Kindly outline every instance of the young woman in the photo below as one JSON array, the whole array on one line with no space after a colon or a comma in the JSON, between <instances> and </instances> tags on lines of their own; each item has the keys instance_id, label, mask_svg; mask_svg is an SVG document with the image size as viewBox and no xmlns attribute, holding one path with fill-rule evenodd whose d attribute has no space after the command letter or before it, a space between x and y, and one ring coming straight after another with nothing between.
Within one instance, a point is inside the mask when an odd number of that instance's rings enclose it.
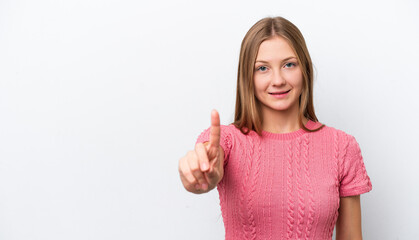
<instances>
[{"instance_id":1,"label":"young woman","mask_svg":"<svg viewBox=\"0 0 419 240\"><path fill-rule=\"evenodd\" d=\"M320 123L316 117L313 105L313 71L311 59L302 35L296 26L282 17L262 19L252 26L242 41L238 70L235 121L229 125L221 125L217 111L213 110L211 114L211 126L199 135L195 148L179 161L179 171L181 180L186 190L193 193L205 193L217 187L219 192L221 208L227 239L332 239L333 230L336 224L336 239L362 239L360 194L368 192L372 189L371 181L366 171L359 146L354 137L342 131Z\"/></svg>"}]
</instances>

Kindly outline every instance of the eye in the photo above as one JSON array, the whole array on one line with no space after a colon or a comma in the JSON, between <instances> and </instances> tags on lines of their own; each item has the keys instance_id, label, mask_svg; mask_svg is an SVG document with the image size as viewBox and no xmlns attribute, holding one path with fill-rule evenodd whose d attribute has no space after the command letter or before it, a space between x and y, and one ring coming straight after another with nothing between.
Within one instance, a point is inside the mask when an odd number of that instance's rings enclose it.
<instances>
[{"instance_id":1,"label":"eye","mask_svg":"<svg viewBox=\"0 0 419 240\"><path fill-rule=\"evenodd\" d=\"M257 68L258 71L262 71L262 72L266 70L267 69L266 66L261 66Z\"/></svg>"},{"instance_id":2,"label":"eye","mask_svg":"<svg viewBox=\"0 0 419 240\"><path fill-rule=\"evenodd\" d=\"M296 65L296 64L291 62L284 65L287 67L297 66Z\"/></svg>"}]
</instances>

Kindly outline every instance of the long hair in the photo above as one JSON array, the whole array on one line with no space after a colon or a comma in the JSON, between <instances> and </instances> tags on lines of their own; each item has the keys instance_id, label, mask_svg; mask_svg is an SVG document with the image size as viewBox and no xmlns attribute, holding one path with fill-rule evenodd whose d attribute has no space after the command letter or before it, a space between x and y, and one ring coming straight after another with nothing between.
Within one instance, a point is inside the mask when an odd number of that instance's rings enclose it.
<instances>
[{"instance_id":1,"label":"long hair","mask_svg":"<svg viewBox=\"0 0 419 240\"><path fill-rule=\"evenodd\" d=\"M251 27L242 41L238 68L235 112L235 116L233 124L244 134L248 134L250 130L255 131L258 135L262 136L262 115L261 104L255 95L254 84L254 66L259 48L260 44L264 41L272 37L277 36L283 37L290 44L297 56L298 63L300 64L303 77L303 85L302 92L299 99L299 123L300 127L307 131L312 132L320 130L324 126L323 124L316 129L308 129L303 123L303 116L315 122L318 122L314 109L313 102L313 65L303 36L297 27L285 18L281 17L267 17L260 20Z\"/></svg>"}]
</instances>

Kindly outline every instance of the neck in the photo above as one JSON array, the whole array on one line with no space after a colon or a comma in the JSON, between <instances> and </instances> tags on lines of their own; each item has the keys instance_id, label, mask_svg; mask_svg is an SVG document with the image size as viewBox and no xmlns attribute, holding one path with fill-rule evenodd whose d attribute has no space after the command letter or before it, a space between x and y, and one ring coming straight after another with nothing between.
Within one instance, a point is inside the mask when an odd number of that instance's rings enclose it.
<instances>
[{"instance_id":1,"label":"neck","mask_svg":"<svg viewBox=\"0 0 419 240\"><path fill-rule=\"evenodd\" d=\"M262 130L273 133L287 133L296 131L300 129L298 115L299 108L298 103L292 107L286 110L280 111L265 107L262 108L263 119ZM303 124L305 125L309 119L303 117Z\"/></svg>"}]
</instances>

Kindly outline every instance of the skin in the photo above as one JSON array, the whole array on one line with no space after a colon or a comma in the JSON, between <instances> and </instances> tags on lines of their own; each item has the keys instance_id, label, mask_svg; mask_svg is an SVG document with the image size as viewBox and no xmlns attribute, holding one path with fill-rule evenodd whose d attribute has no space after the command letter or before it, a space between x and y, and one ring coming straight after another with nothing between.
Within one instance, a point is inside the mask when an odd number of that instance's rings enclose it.
<instances>
[{"instance_id":1,"label":"skin","mask_svg":"<svg viewBox=\"0 0 419 240\"><path fill-rule=\"evenodd\" d=\"M254 80L255 94L257 98L261 103L262 108L263 122L262 127L264 131L276 133L285 133L299 130L298 115L299 106L298 101L302 91L303 83L303 79L302 72L297 60L296 55L293 50L284 38L280 37L274 37L262 42L259 48L255 64L254 75ZM276 98L269 93L276 92L280 92L290 90L286 97L281 99ZM304 118L303 123L305 124L308 120Z\"/></svg>"},{"instance_id":2,"label":"skin","mask_svg":"<svg viewBox=\"0 0 419 240\"><path fill-rule=\"evenodd\" d=\"M197 143L194 150L190 151L183 157L179 161L179 166L178 168L181 180L183 185L187 191L197 194L205 193L210 191L215 188L224 175L224 152L220 144L220 137L221 133L219 113L214 109L211 114L211 122L209 142L201 143Z\"/></svg>"},{"instance_id":3,"label":"skin","mask_svg":"<svg viewBox=\"0 0 419 240\"><path fill-rule=\"evenodd\" d=\"M264 131L276 133L285 133L295 131L299 129L298 120L298 112L299 108L298 99L302 92L303 80L302 72L297 60L296 55L292 48L284 38L276 36L262 42L259 49L255 65L254 78L255 94L257 98L262 104L262 112L264 121L263 126ZM339 214L336 225L336 240L355 240L362 239L361 222L361 216L360 195L355 196L345 197L340 198ZM275 98L269 93L276 92L281 92L286 90L291 90L285 98L279 99ZM308 121L304 118L303 122L304 124Z\"/></svg>"},{"instance_id":4,"label":"skin","mask_svg":"<svg viewBox=\"0 0 419 240\"><path fill-rule=\"evenodd\" d=\"M336 240L362 240L361 216L361 212L360 195L344 197L343 196L340 200L339 216L337 220L336 227Z\"/></svg>"}]
</instances>

